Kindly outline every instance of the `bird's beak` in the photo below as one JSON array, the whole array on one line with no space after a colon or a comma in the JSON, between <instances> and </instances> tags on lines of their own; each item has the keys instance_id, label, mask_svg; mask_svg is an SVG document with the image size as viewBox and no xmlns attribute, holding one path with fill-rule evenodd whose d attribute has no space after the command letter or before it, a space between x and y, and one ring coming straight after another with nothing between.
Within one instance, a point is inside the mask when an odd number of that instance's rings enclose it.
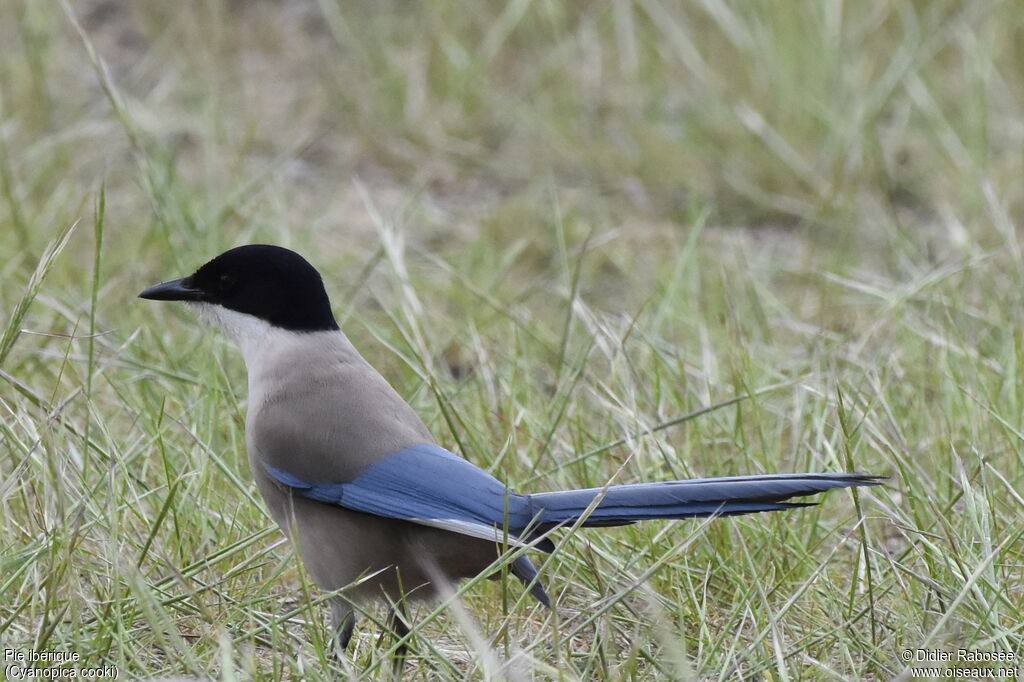
<instances>
[{"instance_id":1,"label":"bird's beak","mask_svg":"<svg viewBox=\"0 0 1024 682\"><path fill-rule=\"evenodd\" d=\"M146 289L139 294L139 298L154 300L171 301L199 301L203 299L203 291L191 285L191 278L187 277L157 284Z\"/></svg>"}]
</instances>

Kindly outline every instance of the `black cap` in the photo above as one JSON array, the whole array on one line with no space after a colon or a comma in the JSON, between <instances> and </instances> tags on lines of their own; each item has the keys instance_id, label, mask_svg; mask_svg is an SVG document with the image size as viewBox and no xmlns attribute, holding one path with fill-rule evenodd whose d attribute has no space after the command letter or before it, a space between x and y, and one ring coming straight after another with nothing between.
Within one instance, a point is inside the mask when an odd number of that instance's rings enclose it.
<instances>
[{"instance_id":1,"label":"black cap","mask_svg":"<svg viewBox=\"0 0 1024 682\"><path fill-rule=\"evenodd\" d=\"M139 297L154 300L205 302L259 318L278 328L302 332L338 329L321 277L315 268L299 254L285 248L269 245L246 245L229 250L205 264L190 276L157 284L140 293Z\"/></svg>"}]
</instances>

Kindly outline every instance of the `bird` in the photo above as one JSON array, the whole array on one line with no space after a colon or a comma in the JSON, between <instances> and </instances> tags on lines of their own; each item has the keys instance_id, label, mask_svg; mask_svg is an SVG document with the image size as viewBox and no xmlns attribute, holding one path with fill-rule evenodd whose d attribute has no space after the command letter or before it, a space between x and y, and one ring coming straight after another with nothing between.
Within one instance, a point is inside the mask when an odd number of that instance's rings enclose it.
<instances>
[{"instance_id":1,"label":"bird","mask_svg":"<svg viewBox=\"0 0 1024 682\"><path fill-rule=\"evenodd\" d=\"M254 244L235 247L213 258L186 277L156 284L139 293L141 299L185 302L239 347L247 369L248 389L245 441L252 476L275 522L295 546L309 574L329 596L335 652L344 652L353 636L357 605L380 598L390 605L389 626L399 642L397 653L404 654L409 632L408 602L436 598L452 583L481 574L509 547L554 552L553 532L568 527L609 527L656 519L720 517L799 508L812 503L789 500L839 488L878 485L884 476L845 472L755 475L639 483L525 494L513 491L488 472L438 444L415 410L361 354L339 328L320 272L301 255L278 245ZM507 568L545 608L553 606L535 567L523 549Z\"/></svg>"}]
</instances>

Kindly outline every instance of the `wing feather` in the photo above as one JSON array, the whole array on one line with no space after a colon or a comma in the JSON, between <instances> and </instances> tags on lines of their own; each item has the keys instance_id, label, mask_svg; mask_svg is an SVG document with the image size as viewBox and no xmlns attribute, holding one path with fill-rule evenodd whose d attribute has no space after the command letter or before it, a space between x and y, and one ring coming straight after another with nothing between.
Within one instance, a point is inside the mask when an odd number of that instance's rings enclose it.
<instances>
[{"instance_id":1,"label":"wing feather","mask_svg":"<svg viewBox=\"0 0 1024 682\"><path fill-rule=\"evenodd\" d=\"M527 543L512 531L505 532L506 519L510 529L524 529L531 523L529 498L512 492L494 477L466 460L436 445L422 444L403 449L378 460L350 482L306 481L284 470L265 464L268 474L280 484L296 491L304 497L355 511L408 521L498 543L507 540L510 545L521 546Z\"/></svg>"}]
</instances>

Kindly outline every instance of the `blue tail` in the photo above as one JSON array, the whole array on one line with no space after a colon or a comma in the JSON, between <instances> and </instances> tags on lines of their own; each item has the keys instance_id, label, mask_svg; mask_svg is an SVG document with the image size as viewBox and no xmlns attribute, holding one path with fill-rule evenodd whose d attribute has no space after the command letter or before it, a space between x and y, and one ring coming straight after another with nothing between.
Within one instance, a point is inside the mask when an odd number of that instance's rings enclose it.
<instances>
[{"instance_id":1,"label":"blue tail","mask_svg":"<svg viewBox=\"0 0 1024 682\"><path fill-rule=\"evenodd\" d=\"M886 477L851 473L825 474L808 473L729 477L646 483L533 494L528 496L533 517L541 530L563 525L573 525L600 498L582 523L584 527L624 525L643 520L735 515L781 510L812 505L814 502L786 502L790 498L808 496L836 488L877 485Z\"/></svg>"}]
</instances>

